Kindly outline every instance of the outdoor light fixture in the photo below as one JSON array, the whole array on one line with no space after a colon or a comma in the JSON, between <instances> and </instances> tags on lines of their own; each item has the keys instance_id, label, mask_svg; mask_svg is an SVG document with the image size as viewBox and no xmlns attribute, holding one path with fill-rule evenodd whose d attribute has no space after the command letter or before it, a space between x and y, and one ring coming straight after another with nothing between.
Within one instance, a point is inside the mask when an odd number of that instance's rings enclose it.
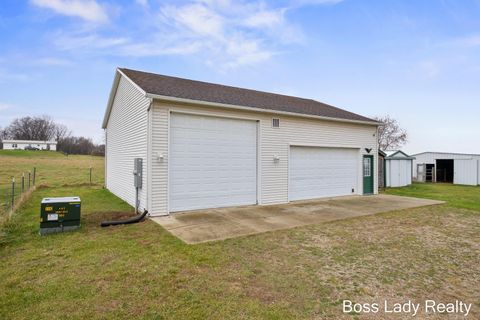
<instances>
[{"instance_id":1,"label":"outdoor light fixture","mask_svg":"<svg viewBox=\"0 0 480 320\"><path fill-rule=\"evenodd\" d=\"M155 156L158 161L163 161L164 157L164 156L163 154L155 153Z\"/></svg>"},{"instance_id":2,"label":"outdoor light fixture","mask_svg":"<svg viewBox=\"0 0 480 320\"><path fill-rule=\"evenodd\" d=\"M276 162L279 162L280 161L280 157L278 155L274 155L273 159L275 163Z\"/></svg>"}]
</instances>

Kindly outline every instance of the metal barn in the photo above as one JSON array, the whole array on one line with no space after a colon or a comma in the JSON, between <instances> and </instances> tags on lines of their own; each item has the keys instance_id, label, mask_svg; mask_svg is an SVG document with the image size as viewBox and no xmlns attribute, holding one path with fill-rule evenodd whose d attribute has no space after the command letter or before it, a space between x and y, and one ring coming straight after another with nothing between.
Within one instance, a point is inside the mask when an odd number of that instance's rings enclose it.
<instances>
[{"instance_id":1,"label":"metal barn","mask_svg":"<svg viewBox=\"0 0 480 320\"><path fill-rule=\"evenodd\" d=\"M480 185L480 154L467 154L455 153L433 152L422 152L424 153L415 154L415 160L413 160L413 177L415 181L422 182L437 182L458 184L465 185Z\"/></svg>"}]
</instances>

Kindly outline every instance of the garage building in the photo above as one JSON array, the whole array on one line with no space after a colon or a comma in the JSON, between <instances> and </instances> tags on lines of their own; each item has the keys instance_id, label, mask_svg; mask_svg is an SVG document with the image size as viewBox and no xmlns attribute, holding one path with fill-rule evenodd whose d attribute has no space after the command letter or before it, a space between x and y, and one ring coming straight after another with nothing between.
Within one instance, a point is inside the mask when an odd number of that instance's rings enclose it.
<instances>
[{"instance_id":1,"label":"garage building","mask_svg":"<svg viewBox=\"0 0 480 320\"><path fill-rule=\"evenodd\" d=\"M153 215L165 215L173 212L230 206L279 204L297 200L353 195L376 194L378 190L378 173L377 121L313 100L166 76L121 68L117 69L103 123L106 134L106 188L132 205L137 201L139 210L147 209ZM136 191L133 182L134 158L142 158L141 187Z\"/></svg>"},{"instance_id":2,"label":"garage building","mask_svg":"<svg viewBox=\"0 0 480 320\"><path fill-rule=\"evenodd\" d=\"M480 154L466 154L456 153L434 152L425 152L413 155L416 158L413 162L413 179L419 182L436 182L451 183L465 185L480 185Z\"/></svg>"}]
</instances>

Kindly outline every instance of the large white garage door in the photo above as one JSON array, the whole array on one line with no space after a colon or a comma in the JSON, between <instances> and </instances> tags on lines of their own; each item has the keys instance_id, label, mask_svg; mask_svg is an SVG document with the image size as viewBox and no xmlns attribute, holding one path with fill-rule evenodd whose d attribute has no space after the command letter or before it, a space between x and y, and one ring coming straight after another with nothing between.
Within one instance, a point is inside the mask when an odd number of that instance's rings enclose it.
<instances>
[{"instance_id":1,"label":"large white garage door","mask_svg":"<svg viewBox=\"0 0 480 320\"><path fill-rule=\"evenodd\" d=\"M169 200L169 212L197 209L253 204L257 204L257 123L253 121L230 119L215 117L180 114L172 113L170 125Z\"/></svg>"},{"instance_id":2,"label":"large white garage door","mask_svg":"<svg viewBox=\"0 0 480 320\"><path fill-rule=\"evenodd\" d=\"M336 196L351 195L353 189L357 194L358 178L359 153L357 149L331 148L305 147L291 147L290 153L289 172L289 200L297 200Z\"/></svg>"}]
</instances>

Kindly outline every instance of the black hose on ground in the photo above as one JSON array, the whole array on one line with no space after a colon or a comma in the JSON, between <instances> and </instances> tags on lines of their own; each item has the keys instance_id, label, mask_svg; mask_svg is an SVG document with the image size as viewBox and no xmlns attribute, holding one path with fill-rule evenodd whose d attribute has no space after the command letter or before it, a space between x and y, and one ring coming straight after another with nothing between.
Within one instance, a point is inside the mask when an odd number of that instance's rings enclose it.
<instances>
[{"instance_id":1,"label":"black hose on ground","mask_svg":"<svg viewBox=\"0 0 480 320\"><path fill-rule=\"evenodd\" d=\"M131 224L140 222L145 218L148 213L147 209L146 211L145 209L144 212L133 217L128 219L123 220L119 220L105 221L101 222L101 227L106 227L116 225Z\"/></svg>"}]
</instances>

